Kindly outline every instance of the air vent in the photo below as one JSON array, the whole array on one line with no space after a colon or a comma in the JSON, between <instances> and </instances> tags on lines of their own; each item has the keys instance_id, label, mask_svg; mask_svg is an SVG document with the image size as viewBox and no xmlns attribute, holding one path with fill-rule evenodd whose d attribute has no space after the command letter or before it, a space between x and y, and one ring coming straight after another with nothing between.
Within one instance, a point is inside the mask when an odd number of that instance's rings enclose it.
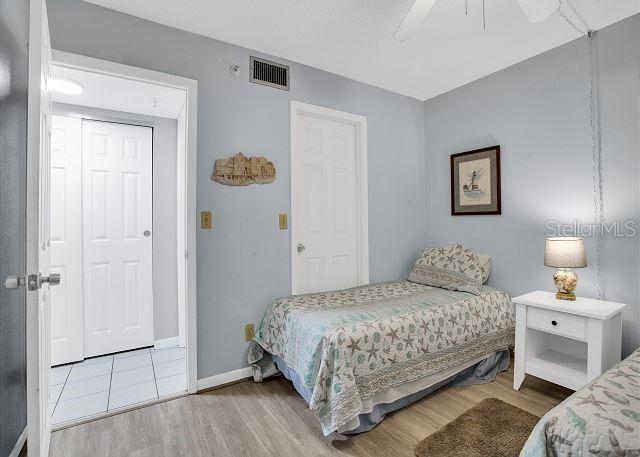
<instances>
[{"instance_id":1,"label":"air vent","mask_svg":"<svg viewBox=\"0 0 640 457\"><path fill-rule=\"evenodd\" d=\"M284 90L289 90L289 67L284 65L261 59L251 56L250 61L250 81L259 84Z\"/></svg>"}]
</instances>

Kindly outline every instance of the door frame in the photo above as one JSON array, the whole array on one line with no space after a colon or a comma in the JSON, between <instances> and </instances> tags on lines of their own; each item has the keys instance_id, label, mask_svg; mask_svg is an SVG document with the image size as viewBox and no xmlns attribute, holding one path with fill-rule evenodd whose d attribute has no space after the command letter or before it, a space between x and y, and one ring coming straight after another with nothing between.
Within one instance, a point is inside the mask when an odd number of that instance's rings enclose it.
<instances>
[{"instance_id":1,"label":"door frame","mask_svg":"<svg viewBox=\"0 0 640 457\"><path fill-rule=\"evenodd\" d=\"M293 212L293 179L294 173L293 166L295 133L300 127L300 117L305 116L334 121L355 126L356 180L356 214L357 256L358 266L357 285L364 285L369 283L369 254L368 231L368 177L367 154L367 117L346 112L292 100L290 104L290 212ZM297 241L297 228L291 213L291 288L293 296L297 294L297 274L294 267L294 260L297 253L296 249Z\"/></svg>"},{"instance_id":2,"label":"door frame","mask_svg":"<svg viewBox=\"0 0 640 457\"><path fill-rule=\"evenodd\" d=\"M184 281L179 287L178 306L179 310L184 309L185 323L179 319L180 340L184 339L187 350L187 390L189 394L197 393L197 264L196 260L197 206L196 202L197 180L197 81L192 79L104 60L66 52L53 49L53 66L80 70L184 90L186 94L186 104L178 123L183 123L185 132L184 159L178 168L181 172L178 176L178 233L185 235L178 239L178 281ZM158 403L157 399L149 403ZM145 402L138 406L146 406Z\"/></svg>"}]
</instances>

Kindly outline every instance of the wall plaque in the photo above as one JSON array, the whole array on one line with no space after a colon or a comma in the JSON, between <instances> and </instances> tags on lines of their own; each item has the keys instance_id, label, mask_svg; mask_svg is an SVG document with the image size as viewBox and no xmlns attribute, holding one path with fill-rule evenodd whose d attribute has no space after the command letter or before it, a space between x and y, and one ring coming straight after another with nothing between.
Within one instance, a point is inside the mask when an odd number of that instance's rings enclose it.
<instances>
[{"instance_id":1,"label":"wall plaque","mask_svg":"<svg viewBox=\"0 0 640 457\"><path fill-rule=\"evenodd\" d=\"M276 176L276 169L272 162L263 157L247 157L241 153L239 153L230 158L216 160L213 173L211 177L212 180L225 185L238 186L245 186L251 184L267 184L273 182Z\"/></svg>"}]
</instances>

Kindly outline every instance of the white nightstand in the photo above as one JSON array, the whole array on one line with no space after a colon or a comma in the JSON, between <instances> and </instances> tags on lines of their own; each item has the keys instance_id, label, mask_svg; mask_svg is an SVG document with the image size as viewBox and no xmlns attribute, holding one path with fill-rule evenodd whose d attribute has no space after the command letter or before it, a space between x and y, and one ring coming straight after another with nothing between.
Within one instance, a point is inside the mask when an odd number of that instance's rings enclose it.
<instances>
[{"instance_id":1,"label":"white nightstand","mask_svg":"<svg viewBox=\"0 0 640 457\"><path fill-rule=\"evenodd\" d=\"M519 389L527 373L574 390L577 390L621 360L621 338L622 328L621 311L626 305L617 303L578 297L576 301L558 300L552 292L537 291L511 299L516 307L516 323L514 389Z\"/></svg>"}]
</instances>

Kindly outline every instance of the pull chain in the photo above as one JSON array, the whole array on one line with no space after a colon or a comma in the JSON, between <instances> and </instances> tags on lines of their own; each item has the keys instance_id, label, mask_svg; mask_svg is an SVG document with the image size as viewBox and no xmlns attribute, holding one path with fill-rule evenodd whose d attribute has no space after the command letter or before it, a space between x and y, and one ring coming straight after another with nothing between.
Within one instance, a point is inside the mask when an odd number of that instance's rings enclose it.
<instances>
[{"instance_id":1,"label":"pull chain","mask_svg":"<svg viewBox=\"0 0 640 457\"><path fill-rule=\"evenodd\" d=\"M590 129L592 144L592 173L593 195L594 221L598 229L594 231L595 250L596 290L598 299L604 299L604 293L601 283L600 254L600 238L602 234L604 220L602 182L601 140L598 117L598 99L596 91L593 48L594 44L594 33L580 14L570 0L560 0L561 5L567 5L580 24L576 24L562 9L557 9L560 15L574 30L585 37L586 43L588 95L590 118Z\"/></svg>"},{"instance_id":2,"label":"pull chain","mask_svg":"<svg viewBox=\"0 0 640 457\"><path fill-rule=\"evenodd\" d=\"M483 30L486 31L486 22L485 5L485 0L482 0L482 7L483 25Z\"/></svg>"}]
</instances>

